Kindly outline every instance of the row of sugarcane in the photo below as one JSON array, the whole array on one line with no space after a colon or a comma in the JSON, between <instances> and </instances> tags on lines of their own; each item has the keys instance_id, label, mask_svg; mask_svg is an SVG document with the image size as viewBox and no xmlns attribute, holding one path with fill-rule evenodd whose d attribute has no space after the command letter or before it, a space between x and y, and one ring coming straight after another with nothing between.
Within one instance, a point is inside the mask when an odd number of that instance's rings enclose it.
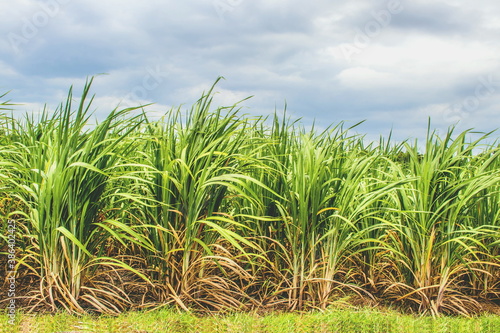
<instances>
[{"instance_id":1,"label":"row of sugarcane","mask_svg":"<svg viewBox=\"0 0 500 333\"><path fill-rule=\"evenodd\" d=\"M255 117L241 114L238 103L230 107L212 107L213 87L188 110L172 109L160 119L152 119L141 107L115 110L91 127L91 78L77 102L70 91L67 100L52 113L45 109L39 117L10 115L11 104L4 100L0 131L0 210L4 221L15 220L17 237L17 279L26 308L60 310L78 313L89 311L116 314L128 309L173 306L185 311L200 310L211 311L265 309L294 310L325 309L349 298L372 304L385 304L416 313L469 315L481 311L484 303L499 301L500 149L491 132L473 140L470 131L455 134L453 127L442 137L429 128L425 142L392 143L389 138L370 144L340 123L323 130L308 129L285 116ZM2 224L4 258L7 250L7 228Z\"/></svg>"}]
</instances>

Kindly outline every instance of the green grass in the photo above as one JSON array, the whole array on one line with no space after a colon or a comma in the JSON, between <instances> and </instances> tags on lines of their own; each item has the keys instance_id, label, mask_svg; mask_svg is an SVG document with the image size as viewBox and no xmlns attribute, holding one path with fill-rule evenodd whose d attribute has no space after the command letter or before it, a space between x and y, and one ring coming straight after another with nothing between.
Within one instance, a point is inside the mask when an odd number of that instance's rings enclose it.
<instances>
[{"instance_id":1,"label":"green grass","mask_svg":"<svg viewBox=\"0 0 500 333\"><path fill-rule=\"evenodd\" d=\"M44 315L36 315L20 314L15 325L6 324L6 316L0 316L0 333L33 332L41 333L68 332L153 332L185 332L189 333L200 332L228 332L249 333L268 332L297 333L301 332L356 333L393 333L427 332L474 333L478 332L491 333L497 332L500 328L500 316L485 315L471 318L455 317L442 317L438 318L403 315L392 311L382 312L371 309L328 309L324 312L300 313L277 313L262 315L254 313L242 313L223 315L205 316L201 317L185 313L180 314L173 310L158 310L150 312L136 312L124 313L116 317L86 315L79 317L66 314Z\"/></svg>"}]
</instances>

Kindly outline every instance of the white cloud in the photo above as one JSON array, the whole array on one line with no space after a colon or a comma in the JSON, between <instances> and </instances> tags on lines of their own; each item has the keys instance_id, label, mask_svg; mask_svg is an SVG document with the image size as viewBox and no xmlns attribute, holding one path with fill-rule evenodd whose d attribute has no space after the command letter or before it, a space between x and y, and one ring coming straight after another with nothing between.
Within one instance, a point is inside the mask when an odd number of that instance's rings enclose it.
<instances>
[{"instance_id":1,"label":"white cloud","mask_svg":"<svg viewBox=\"0 0 500 333\"><path fill-rule=\"evenodd\" d=\"M339 80L341 85L346 88L359 91L386 89L394 88L402 81L397 76L391 73L377 71L373 69L365 67L355 67L346 69L339 73L337 77Z\"/></svg>"}]
</instances>

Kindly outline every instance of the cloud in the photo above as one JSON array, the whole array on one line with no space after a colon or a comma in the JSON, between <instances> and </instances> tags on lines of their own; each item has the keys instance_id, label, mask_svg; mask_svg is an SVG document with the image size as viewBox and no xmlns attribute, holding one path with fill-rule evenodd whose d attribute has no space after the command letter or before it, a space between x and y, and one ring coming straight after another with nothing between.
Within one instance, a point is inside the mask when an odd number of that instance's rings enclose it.
<instances>
[{"instance_id":1,"label":"cloud","mask_svg":"<svg viewBox=\"0 0 500 333\"><path fill-rule=\"evenodd\" d=\"M309 124L315 119L323 125L345 120L353 123L368 119L360 128L374 138L393 129L399 140L407 135L424 136L428 115L435 119L436 126L447 126L459 119L481 130L492 130L499 95L496 83L500 78L492 77L496 88L487 96L482 97L473 109L451 113L449 108L464 108L464 100L473 98L480 80L496 74L499 68L497 35L500 26L496 17L500 4L484 0L473 3L458 3L452 0L399 2L402 9L383 17L395 0L360 1L352 2L319 0L309 4L296 0L283 1L216 0L205 2L189 0L183 2L152 0L145 3L127 0L121 1L22 0L10 3L0 14L0 29L4 32L0 39L0 89L12 90L9 98L32 107L46 103L53 106L64 99L70 85L75 85L75 95L79 92L88 76L107 73L96 77L93 90L96 94L97 115L106 113L115 102L123 105L156 103L152 110L160 111L181 104L189 106L222 75L227 79L219 82L215 103L231 104L249 96L255 96L243 103L244 111L253 114L268 114L283 109L286 101L289 113ZM354 47L355 51L347 60L344 47ZM12 44L13 33L22 39Z\"/></svg>"}]
</instances>

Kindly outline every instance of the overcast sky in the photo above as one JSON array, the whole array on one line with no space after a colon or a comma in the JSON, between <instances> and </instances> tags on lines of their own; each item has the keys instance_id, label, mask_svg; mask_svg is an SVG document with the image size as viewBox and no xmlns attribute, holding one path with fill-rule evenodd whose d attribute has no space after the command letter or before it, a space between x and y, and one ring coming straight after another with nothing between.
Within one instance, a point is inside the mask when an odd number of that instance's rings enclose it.
<instances>
[{"instance_id":1,"label":"overcast sky","mask_svg":"<svg viewBox=\"0 0 500 333\"><path fill-rule=\"evenodd\" d=\"M120 0L0 0L2 5L0 12L0 95L9 90L8 99L23 104L15 109L37 113L46 102L52 108L64 99L70 85L74 85L78 96L87 77L102 73L108 74L96 77L94 86L96 114L102 116L118 105L128 106L154 102L150 112L166 112L173 106L189 106L220 76L226 77L217 87L216 104L226 106L250 96L255 96L241 104L244 113L264 115L283 109L286 101L290 115L302 118L306 126L314 120L321 126L344 121L350 124L366 120L356 131L374 140L392 130L397 139L425 137L428 116L439 132L458 122L458 129L474 128L479 131L490 131L500 126L500 2L492 0L461 1L457 0L359 0L355 1L315 0L309 3L295 0L233 0L181 1L159 0L138 1Z\"/></svg>"}]
</instances>

